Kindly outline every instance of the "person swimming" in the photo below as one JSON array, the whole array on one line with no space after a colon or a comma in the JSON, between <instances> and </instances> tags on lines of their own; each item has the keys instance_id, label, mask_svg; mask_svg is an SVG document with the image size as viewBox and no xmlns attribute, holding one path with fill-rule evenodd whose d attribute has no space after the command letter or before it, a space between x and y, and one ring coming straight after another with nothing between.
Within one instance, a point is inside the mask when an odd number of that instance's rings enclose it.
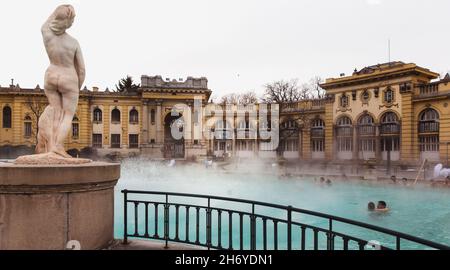
<instances>
[{"instance_id":1,"label":"person swimming","mask_svg":"<svg viewBox=\"0 0 450 270\"><path fill-rule=\"evenodd\" d=\"M383 211L381 212L389 211L389 207L388 209L387 204L385 201L379 201L377 205L376 211Z\"/></svg>"},{"instance_id":2,"label":"person swimming","mask_svg":"<svg viewBox=\"0 0 450 270\"><path fill-rule=\"evenodd\" d=\"M368 205L368 210L371 211L375 211L375 203L371 202L369 202Z\"/></svg>"},{"instance_id":3,"label":"person swimming","mask_svg":"<svg viewBox=\"0 0 450 270\"><path fill-rule=\"evenodd\" d=\"M327 185L331 185L332 183L330 179L327 179L326 182Z\"/></svg>"},{"instance_id":4,"label":"person swimming","mask_svg":"<svg viewBox=\"0 0 450 270\"><path fill-rule=\"evenodd\" d=\"M379 212L385 212L389 211L389 208L387 208L387 205L385 201L379 201L376 207L374 202L369 202L368 205L368 210L372 212L374 211Z\"/></svg>"}]
</instances>

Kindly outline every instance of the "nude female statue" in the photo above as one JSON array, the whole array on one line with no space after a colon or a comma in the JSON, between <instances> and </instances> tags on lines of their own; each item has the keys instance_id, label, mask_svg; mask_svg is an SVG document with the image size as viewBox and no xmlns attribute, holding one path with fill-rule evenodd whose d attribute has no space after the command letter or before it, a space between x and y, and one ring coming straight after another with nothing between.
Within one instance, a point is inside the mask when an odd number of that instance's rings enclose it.
<instances>
[{"instance_id":1,"label":"nude female statue","mask_svg":"<svg viewBox=\"0 0 450 270\"><path fill-rule=\"evenodd\" d=\"M41 29L44 43L50 61L50 65L45 74L45 82L44 89L49 102L49 106L45 110L38 123L39 127L38 140L36 150L38 154L47 153L54 153L66 158L72 158L64 151L64 141L71 128L71 124L76 111L79 97L79 91L85 79L85 67L81 49L78 41L65 32L72 26L75 16L75 9L70 5L60 5L53 13L44 24Z\"/></svg>"}]
</instances>

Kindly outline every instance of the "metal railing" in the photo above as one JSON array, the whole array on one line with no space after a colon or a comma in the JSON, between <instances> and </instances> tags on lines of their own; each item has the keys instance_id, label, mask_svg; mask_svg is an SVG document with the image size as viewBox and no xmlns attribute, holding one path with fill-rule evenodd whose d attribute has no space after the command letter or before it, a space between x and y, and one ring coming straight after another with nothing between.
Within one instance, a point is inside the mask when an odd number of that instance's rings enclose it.
<instances>
[{"instance_id":1,"label":"metal railing","mask_svg":"<svg viewBox=\"0 0 450 270\"><path fill-rule=\"evenodd\" d=\"M325 249L330 250L340 249L345 250L354 249L363 250L370 246L383 250L394 249L398 250L402 249L402 241L407 241L427 248L449 250L448 246L392 230L361 222L326 214L283 205L223 197L191 194L145 191L123 190L124 198L124 228L123 236L126 245L129 238L137 238L159 240L165 241L167 248L169 242L177 242L204 247L209 249L228 250L238 249L261 250L270 250L269 243L273 250L278 250L282 241L287 250ZM353 226L352 233L357 229L362 229L381 234L392 240L392 245L376 244L372 241L355 236L336 229L340 225ZM299 219L299 215L312 217L324 220L322 226L309 224ZM256 208L266 208L275 209L284 213L284 217L270 215L258 212ZM203 200L202 205L193 202L183 203L179 202L175 199ZM248 207L247 211L238 208L226 207L232 204L237 204ZM160 200L143 200L142 197L155 196ZM286 230L284 234L280 233L282 224ZM133 216L134 220L129 224L128 216ZM224 245L224 232L227 239L228 245ZM135 195L137 199L130 199L130 195ZM223 205L212 205L220 201ZM154 227L151 234L149 226ZM281 241L280 235L285 238Z\"/></svg>"}]
</instances>

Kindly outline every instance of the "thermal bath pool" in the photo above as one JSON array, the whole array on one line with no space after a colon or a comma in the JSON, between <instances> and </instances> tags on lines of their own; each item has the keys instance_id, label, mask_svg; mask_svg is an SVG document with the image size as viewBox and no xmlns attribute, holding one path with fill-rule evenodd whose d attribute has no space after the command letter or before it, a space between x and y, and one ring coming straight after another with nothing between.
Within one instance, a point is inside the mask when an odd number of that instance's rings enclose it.
<instances>
[{"instance_id":1,"label":"thermal bath pool","mask_svg":"<svg viewBox=\"0 0 450 270\"><path fill-rule=\"evenodd\" d=\"M277 168L264 165L257 166L251 170L253 174L248 174L249 166L245 164L239 164L239 173L235 173L230 168L226 171L220 168L211 168L207 169L199 165L179 166L169 167L164 163L153 162L140 160L126 160L122 166L122 176L116 189L115 216L115 236L119 239L123 238L123 194L119 193L122 189L203 194L246 199L292 206L300 208L329 214L363 222L395 230L440 243L450 245L450 188L435 188L418 185L414 187L382 183L350 181L333 181L331 186L321 184L313 179L279 178L276 173L262 173L277 171ZM387 241L391 240L367 231L341 227L343 231L367 240ZM383 214L377 213L371 213L367 211L367 202L372 201L376 202L380 200L386 201L391 211ZM316 226L325 226L324 221L316 220L312 217L307 222ZM413 249L420 247L412 243L404 242L401 247ZM280 227L280 235L286 232ZM299 234L294 233L294 240ZM283 249L282 241L279 249ZM141 223L140 230L144 227Z\"/></svg>"}]
</instances>

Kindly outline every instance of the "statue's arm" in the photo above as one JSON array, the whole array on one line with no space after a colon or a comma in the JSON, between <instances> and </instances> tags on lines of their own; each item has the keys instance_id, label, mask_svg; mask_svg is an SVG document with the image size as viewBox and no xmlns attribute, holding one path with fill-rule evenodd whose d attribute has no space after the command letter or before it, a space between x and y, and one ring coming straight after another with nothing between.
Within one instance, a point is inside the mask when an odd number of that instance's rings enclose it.
<instances>
[{"instance_id":1,"label":"statue's arm","mask_svg":"<svg viewBox=\"0 0 450 270\"><path fill-rule=\"evenodd\" d=\"M44 41L46 41L52 37L54 36L54 34L50 27L52 22L55 18L56 17L55 13L53 13L42 26L41 29L42 35L44 39Z\"/></svg>"},{"instance_id":2,"label":"statue's arm","mask_svg":"<svg viewBox=\"0 0 450 270\"><path fill-rule=\"evenodd\" d=\"M78 43L77 49L75 55L75 66L78 76L79 86L80 90L83 84L84 84L86 73L84 60L81 49L80 45Z\"/></svg>"}]
</instances>

